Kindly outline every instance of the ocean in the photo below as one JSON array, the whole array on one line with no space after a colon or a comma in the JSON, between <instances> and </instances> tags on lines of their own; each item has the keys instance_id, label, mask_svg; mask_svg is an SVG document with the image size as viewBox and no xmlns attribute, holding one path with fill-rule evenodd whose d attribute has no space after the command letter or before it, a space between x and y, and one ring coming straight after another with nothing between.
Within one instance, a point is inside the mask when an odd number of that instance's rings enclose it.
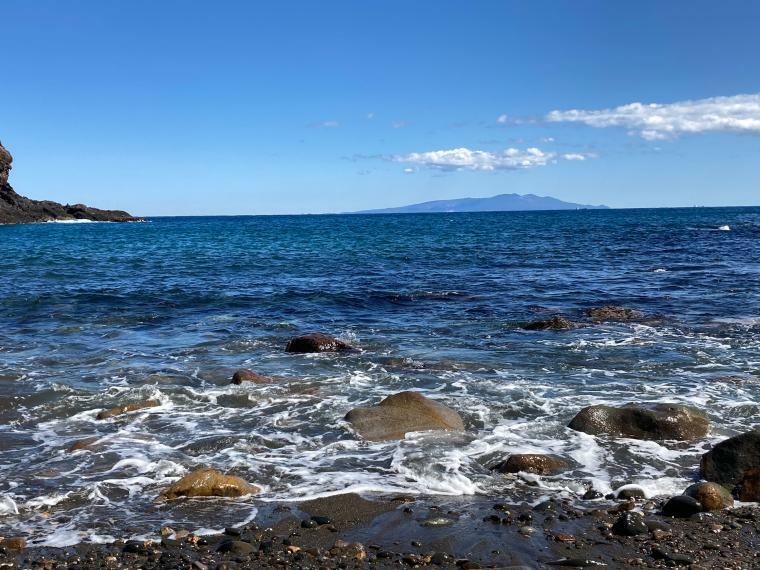
<instances>
[{"instance_id":1,"label":"ocean","mask_svg":"<svg viewBox=\"0 0 760 570\"><path fill-rule=\"evenodd\" d=\"M205 532L254 520L261 505L323 496L339 492L504 497L519 501L527 486L547 496L578 498L590 487L604 494L624 484L639 484L649 496L678 493L698 477L699 457L711 444L757 425L760 412L760 208L694 208L588 211L316 216L155 218L146 222L0 226L0 535L23 535L39 546L153 535L165 523ZM711 432L704 440L675 443L593 437L565 427L578 410L592 403L675 402L696 406L710 415ZM416 390L461 412L468 430L455 434L412 434L402 441L367 443L353 434L343 418L348 411L403 390ZM239 475L263 489L254 499L156 503L157 495L169 483L196 466L210 466ZM554 453L571 461L572 469L558 475L528 479L497 474L489 467L514 452ZM360 349L349 353L305 355L284 352L288 339L309 330L330 333ZM647 317L637 322L588 323L585 309L614 304L642 311ZM161 405L114 420L96 420L101 409L152 397ZM566 331L526 331L521 326L557 314L589 325ZM230 385L233 371L246 367L279 380L270 385ZM91 451L66 452L72 442L97 437Z\"/></svg>"}]
</instances>

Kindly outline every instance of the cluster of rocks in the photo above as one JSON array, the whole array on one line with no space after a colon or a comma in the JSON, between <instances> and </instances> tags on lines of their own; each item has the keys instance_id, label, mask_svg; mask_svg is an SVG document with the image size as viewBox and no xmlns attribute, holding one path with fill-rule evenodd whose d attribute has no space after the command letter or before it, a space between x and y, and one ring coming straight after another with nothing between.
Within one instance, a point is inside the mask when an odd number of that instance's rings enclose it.
<instances>
[{"instance_id":1,"label":"cluster of rocks","mask_svg":"<svg viewBox=\"0 0 760 570\"><path fill-rule=\"evenodd\" d=\"M82 220L124 222L140 220L123 211L102 210L81 204L69 205L64 205L51 201L40 201L27 198L16 193L8 182L13 159L9 151L0 144L0 224L32 223L59 220Z\"/></svg>"},{"instance_id":2,"label":"cluster of rocks","mask_svg":"<svg viewBox=\"0 0 760 570\"><path fill-rule=\"evenodd\" d=\"M569 330L585 326L596 323L611 322L642 321L647 317L640 311L618 306L609 305L607 306L586 309L583 313L584 320L576 321L562 315L554 315L547 319L533 321L523 325L523 329L532 331L555 330Z\"/></svg>"}]
</instances>

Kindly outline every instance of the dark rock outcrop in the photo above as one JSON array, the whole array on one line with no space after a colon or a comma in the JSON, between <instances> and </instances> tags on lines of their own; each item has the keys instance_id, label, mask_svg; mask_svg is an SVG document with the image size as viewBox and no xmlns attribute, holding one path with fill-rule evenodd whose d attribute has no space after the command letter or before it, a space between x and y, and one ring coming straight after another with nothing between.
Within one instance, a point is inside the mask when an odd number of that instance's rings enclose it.
<instances>
[{"instance_id":1,"label":"dark rock outcrop","mask_svg":"<svg viewBox=\"0 0 760 570\"><path fill-rule=\"evenodd\" d=\"M739 500L747 502L760 502L760 467L757 467L746 470L737 488L737 493Z\"/></svg>"},{"instance_id":2,"label":"dark rock outcrop","mask_svg":"<svg viewBox=\"0 0 760 570\"><path fill-rule=\"evenodd\" d=\"M567 330L576 328L576 324L561 316L555 316L546 320L533 321L521 327L525 330L537 331L538 330Z\"/></svg>"},{"instance_id":3,"label":"dark rock outcrop","mask_svg":"<svg viewBox=\"0 0 760 570\"><path fill-rule=\"evenodd\" d=\"M12 165L12 156L0 143L0 224L32 223L61 220L85 220L123 222L140 220L123 211L102 210L86 206L82 204L64 205L51 201L43 201L33 200L17 194L9 184L9 176Z\"/></svg>"},{"instance_id":4,"label":"dark rock outcrop","mask_svg":"<svg viewBox=\"0 0 760 570\"><path fill-rule=\"evenodd\" d=\"M565 460L555 456L540 454L513 454L506 460L495 465L493 469L501 473L515 473L522 472L542 475L564 471L570 466Z\"/></svg>"},{"instance_id":5,"label":"dark rock outcrop","mask_svg":"<svg viewBox=\"0 0 760 570\"><path fill-rule=\"evenodd\" d=\"M182 497L238 497L258 493L260 489L235 476L225 475L215 469L207 468L201 468L193 471L176 482L161 494L161 498L170 500Z\"/></svg>"},{"instance_id":6,"label":"dark rock outcrop","mask_svg":"<svg viewBox=\"0 0 760 570\"><path fill-rule=\"evenodd\" d=\"M744 491L744 487L751 487L751 481L743 482L746 476L754 470L760 469L760 427L751 431L732 437L717 444L711 450L704 454L701 460L701 467L702 477L708 481L715 482L729 489L740 493L743 498L750 494ZM736 488L740 484L742 484L742 490Z\"/></svg>"},{"instance_id":7,"label":"dark rock outcrop","mask_svg":"<svg viewBox=\"0 0 760 570\"><path fill-rule=\"evenodd\" d=\"M353 350L351 346L344 342L339 340L332 336L321 333L311 333L295 337L289 341L286 347L286 352L301 353L334 352L349 350Z\"/></svg>"},{"instance_id":8,"label":"dark rock outcrop","mask_svg":"<svg viewBox=\"0 0 760 570\"><path fill-rule=\"evenodd\" d=\"M708 433L709 422L706 416L700 411L683 405L666 403L647 405L640 405L631 403L621 407L614 407L603 405L596 405L583 408L571 421L568 428L594 435L608 435L646 440L691 440L703 437Z\"/></svg>"},{"instance_id":9,"label":"dark rock outcrop","mask_svg":"<svg viewBox=\"0 0 760 570\"><path fill-rule=\"evenodd\" d=\"M417 392L406 391L387 397L376 406L352 410L344 417L365 440L376 441L403 439L407 432L439 430L465 430L462 418L456 411L430 399Z\"/></svg>"}]
</instances>

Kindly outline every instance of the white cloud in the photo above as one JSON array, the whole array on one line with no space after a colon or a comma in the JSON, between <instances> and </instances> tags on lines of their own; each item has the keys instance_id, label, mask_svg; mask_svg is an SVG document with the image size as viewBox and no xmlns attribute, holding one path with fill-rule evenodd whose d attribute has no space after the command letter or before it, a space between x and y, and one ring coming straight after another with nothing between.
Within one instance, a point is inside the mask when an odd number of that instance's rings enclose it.
<instances>
[{"instance_id":1,"label":"white cloud","mask_svg":"<svg viewBox=\"0 0 760 570\"><path fill-rule=\"evenodd\" d=\"M392 128L397 129L403 128L408 126L408 122L403 120L396 120L391 123Z\"/></svg>"},{"instance_id":2,"label":"white cloud","mask_svg":"<svg viewBox=\"0 0 760 570\"><path fill-rule=\"evenodd\" d=\"M403 171L406 174L412 174L416 172L416 169L411 167L406 167L408 168L404 168Z\"/></svg>"},{"instance_id":3,"label":"white cloud","mask_svg":"<svg viewBox=\"0 0 760 570\"><path fill-rule=\"evenodd\" d=\"M597 155L593 153L568 153L560 155L562 158L569 161L584 161L591 158L597 158Z\"/></svg>"},{"instance_id":4,"label":"white cloud","mask_svg":"<svg viewBox=\"0 0 760 570\"><path fill-rule=\"evenodd\" d=\"M497 118L497 122L503 124L509 122L510 118L507 114L502 114Z\"/></svg>"},{"instance_id":5,"label":"white cloud","mask_svg":"<svg viewBox=\"0 0 760 570\"><path fill-rule=\"evenodd\" d=\"M594 156L590 154L579 154L558 155L553 152L547 152L534 147L525 149L509 148L502 151L494 152L461 148L407 154L394 156L393 161L408 163L444 170L464 170L485 171L526 169L545 165L555 162L559 159L572 160L583 160Z\"/></svg>"},{"instance_id":6,"label":"white cloud","mask_svg":"<svg viewBox=\"0 0 760 570\"><path fill-rule=\"evenodd\" d=\"M623 127L647 140L657 140L670 139L686 134L723 131L760 134L760 94L717 97L664 104L651 104L633 103L610 109L553 111L546 116L548 122L576 122L599 128L612 127Z\"/></svg>"},{"instance_id":7,"label":"white cloud","mask_svg":"<svg viewBox=\"0 0 760 570\"><path fill-rule=\"evenodd\" d=\"M310 126L314 128L337 128L341 125L338 121L334 120L328 120L319 122L315 123L312 123Z\"/></svg>"},{"instance_id":8,"label":"white cloud","mask_svg":"<svg viewBox=\"0 0 760 570\"><path fill-rule=\"evenodd\" d=\"M374 119L375 115L375 113L373 112L369 112L366 116L367 119L370 120Z\"/></svg>"}]
</instances>

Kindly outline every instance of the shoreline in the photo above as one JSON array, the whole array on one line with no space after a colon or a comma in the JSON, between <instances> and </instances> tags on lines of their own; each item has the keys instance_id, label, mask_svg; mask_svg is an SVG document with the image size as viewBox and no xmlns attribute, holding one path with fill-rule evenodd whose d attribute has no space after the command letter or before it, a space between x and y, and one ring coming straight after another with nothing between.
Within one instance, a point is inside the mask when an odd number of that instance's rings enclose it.
<instances>
[{"instance_id":1,"label":"shoreline","mask_svg":"<svg viewBox=\"0 0 760 570\"><path fill-rule=\"evenodd\" d=\"M534 504L506 504L493 497L361 497L355 494L342 494L303 502L256 504L260 509L255 522L243 527L226 529L224 533L196 536L182 529L158 528L154 540L120 540L107 544L82 543L69 547L31 547L18 551L0 547L0 568L158 568L163 569L180 568L230 570L238 568L397 568L401 567L482 568L623 568L630 567L657 568L677 566L705 569L719 568L748 569L760 566L760 508L756 505L677 518L660 515L663 499L574 501L554 498L543 500L536 490ZM644 520L647 529L631 537L618 521L631 518Z\"/></svg>"}]
</instances>

